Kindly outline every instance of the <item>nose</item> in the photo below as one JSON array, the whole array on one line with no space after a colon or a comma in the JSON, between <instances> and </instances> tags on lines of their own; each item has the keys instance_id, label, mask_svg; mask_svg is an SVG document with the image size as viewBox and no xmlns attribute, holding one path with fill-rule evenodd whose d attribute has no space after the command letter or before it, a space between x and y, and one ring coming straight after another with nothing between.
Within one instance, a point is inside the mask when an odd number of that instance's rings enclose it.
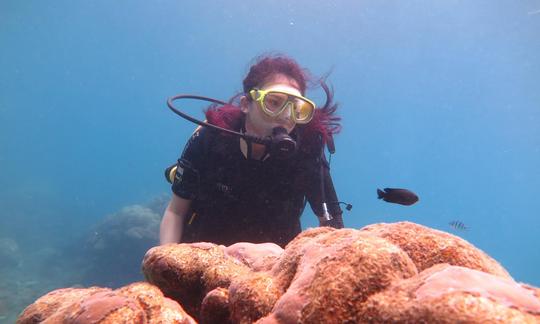
<instances>
[{"instance_id":1,"label":"nose","mask_svg":"<svg viewBox=\"0 0 540 324\"><path fill-rule=\"evenodd\" d=\"M292 109L294 109L293 104L290 100L286 103L285 110L284 108L279 117L280 120L288 121L288 122L292 120Z\"/></svg>"}]
</instances>

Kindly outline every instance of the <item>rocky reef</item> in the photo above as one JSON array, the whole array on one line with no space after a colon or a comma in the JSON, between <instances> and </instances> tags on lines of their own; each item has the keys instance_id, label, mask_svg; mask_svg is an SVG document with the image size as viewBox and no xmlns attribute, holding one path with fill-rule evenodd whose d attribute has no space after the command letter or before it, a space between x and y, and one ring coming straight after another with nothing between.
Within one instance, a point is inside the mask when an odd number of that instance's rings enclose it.
<instances>
[{"instance_id":1,"label":"rocky reef","mask_svg":"<svg viewBox=\"0 0 540 324\"><path fill-rule=\"evenodd\" d=\"M17 323L143 323L197 323L183 311L179 304L164 296L158 288L147 283L141 283L132 284L115 290L104 288L94 287L85 289L81 288L68 288L55 290L40 298L34 303L25 309L24 313L19 317Z\"/></svg>"},{"instance_id":2,"label":"rocky reef","mask_svg":"<svg viewBox=\"0 0 540 324\"><path fill-rule=\"evenodd\" d=\"M209 243L171 244L152 248L145 255L142 267L148 283L135 283L116 290L95 287L58 289L40 298L20 315L17 323L194 323L382 323L540 323L540 289L516 282L500 264L483 252L459 237L409 222L390 224L376 224L359 229L336 229L324 227L305 230L283 249L271 243L260 244L238 243L227 247Z\"/></svg>"},{"instance_id":3,"label":"rocky reef","mask_svg":"<svg viewBox=\"0 0 540 324\"><path fill-rule=\"evenodd\" d=\"M72 258L74 266L78 267L81 277L80 283L86 285L104 285L108 287L119 287L134 282L143 280L144 277L140 270L140 263L146 251L150 248L159 244L159 225L165 208L170 198L165 195L155 197L151 200L143 204L128 205L113 213L106 216L90 229L86 235L77 242L71 242L74 247L64 249L64 253Z\"/></svg>"},{"instance_id":4,"label":"rocky reef","mask_svg":"<svg viewBox=\"0 0 540 324\"><path fill-rule=\"evenodd\" d=\"M145 202L125 206L114 212L96 217L95 224L79 228L78 220L73 221L78 225L59 226L53 222L45 222L38 236L21 228L1 228L0 243L0 323L14 323L21 312L27 305L48 292L63 287L87 287L96 286L117 288L144 280L144 276L141 270L141 261L147 250L159 243L159 224L165 208L170 200L170 194L156 195ZM64 215L60 209L57 213L44 207L35 215L35 219L59 219L64 217L74 219L74 215ZM21 215L21 220L28 216Z\"/></svg>"}]
</instances>

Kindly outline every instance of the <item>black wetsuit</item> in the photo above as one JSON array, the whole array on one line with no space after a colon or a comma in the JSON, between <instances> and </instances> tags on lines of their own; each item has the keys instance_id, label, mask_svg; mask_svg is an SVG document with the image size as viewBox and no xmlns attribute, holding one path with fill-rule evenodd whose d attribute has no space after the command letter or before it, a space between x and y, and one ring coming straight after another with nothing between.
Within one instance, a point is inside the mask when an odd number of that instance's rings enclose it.
<instances>
[{"instance_id":1,"label":"black wetsuit","mask_svg":"<svg viewBox=\"0 0 540 324\"><path fill-rule=\"evenodd\" d=\"M269 157L265 160L246 159L240 149L239 137L228 135L205 128L201 128L190 138L178 162L178 167L172 187L173 192L180 197L192 200L191 211L185 218L184 231L182 235L182 242L193 242L202 241L228 245L238 242L250 242L254 243L271 242L284 246L301 232L300 218L307 199L317 215L322 215L320 174L321 148L315 150L299 149L291 159L280 160ZM326 197L330 213L335 219L323 225L339 228L343 227L340 209L326 162L323 157Z\"/></svg>"}]
</instances>

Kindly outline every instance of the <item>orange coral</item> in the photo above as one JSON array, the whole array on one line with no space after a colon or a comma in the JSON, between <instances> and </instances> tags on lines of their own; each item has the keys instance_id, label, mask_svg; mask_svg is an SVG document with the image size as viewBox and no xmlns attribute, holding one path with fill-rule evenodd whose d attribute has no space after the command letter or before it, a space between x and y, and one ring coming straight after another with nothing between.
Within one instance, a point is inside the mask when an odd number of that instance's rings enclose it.
<instances>
[{"instance_id":1,"label":"orange coral","mask_svg":"<svg viewBox=\"0 0 540 324\"><path fill-rule=\"evenodd\" d=\"M239 243L226 247L209 243L173 244L153 248L148 251L143 262L143 270L148 281L160 289L147 283L138 283L115 290L94 287L86 289L61 289L50 293L29 306L21 316L18 323L36 323L46 320L52 323L115 323L119 322L156 323L194 323L193 317L203 323L295 323L332 322L409 323L453 323L457 322L478 323L540 323L540 289L516 283L502 266L483 252L467 242L453 235L408 222L372 225L359 230L321 227L304 231L283 249L270 243L264 244ZM179 303L164 297L162 292ZM191 317L183 312L183 306L187 310Z\"/></svg>"}]
</instances>

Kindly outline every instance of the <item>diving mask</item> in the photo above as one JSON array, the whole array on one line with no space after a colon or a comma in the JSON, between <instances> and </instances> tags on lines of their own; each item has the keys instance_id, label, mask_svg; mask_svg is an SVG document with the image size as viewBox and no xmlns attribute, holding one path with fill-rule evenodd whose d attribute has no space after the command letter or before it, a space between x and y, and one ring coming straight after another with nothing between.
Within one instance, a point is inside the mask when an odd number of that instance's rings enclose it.
<instances>
[{"instance_id":1,"label":"diving mask","mask_svg":"<svg viewBox=\"0 0 540 324\"><path fill-rule=\"evenodd\" d=\"M314 102L304 97L289 93L284 91L272 90L266 90L254 89L249 92L252 99L258 102L264 113L271 117L277 117L288 107L290 108L292 119L299 124L307 124L312 120L316 106Z\"/></svg>"}]
</instances>

